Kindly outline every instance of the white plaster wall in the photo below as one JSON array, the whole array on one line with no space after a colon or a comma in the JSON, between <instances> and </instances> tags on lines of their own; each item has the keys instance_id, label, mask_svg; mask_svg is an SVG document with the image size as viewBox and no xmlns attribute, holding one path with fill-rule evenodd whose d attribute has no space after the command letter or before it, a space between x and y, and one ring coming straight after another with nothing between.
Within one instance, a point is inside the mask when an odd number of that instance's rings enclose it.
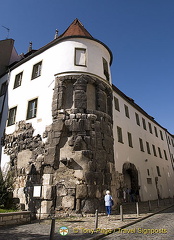
<instances>
[{"instance_id":1,"label":"white plaster wall","mask_svg":"<svg viewBox=\"0 0 174 240\"><path fill-rule=\"evenodd\" d=\"M174 179L174 173L172 168L164 129L159 126L149 119L136 109L128 102L114 91L114 96L119 99L120 112L116 110L113 103L113 109L114 125L113 129L114 135L114 152L115 158L116 170L122 173L122 167L125 162L130 162L136 165L139 175L139 180L141 199L145 201L148 200L157 198L157 192L155 184L155 177L157 177L157 173L156 166L159 166L161 175L161 177L158 177L159 187L161 188L162 197L169 197L174 195L174 187L173 183ZM122 127L123 141L125 143L119 143L117 135L117 126ZM130 132L132 135L133 148L129 147L128 142L127 132ZM125 117L125 113L124 104L128 106L130 118ZM143 140L144 152L140 151L139 137ZM140 121L140 126L137 125L135 116L135 112L138 113ZM147 154L146 141L149 142L151 154ZM142 117L146 120L146 124L147 130L144 130L142 123ZM154 144L156 148L157 157L155 157L153 153L152 144ZM148 122L151 122L153 134L150 133L148 126ZM161 159L158 152L158 147L160 147L163 159ZM158 137L155 136L154 125L155 125L158 131ZM163 132L164 141L161 140L159 130ZM152 178L152 184L147 184L147 178ZM168 160L165 160L164 154L163 150L166 150ZM150 176L146 173L148 168L150 172Z\"/></svg>"},{"instance_id":2,"label":"white plaster wall","mask_svg":"<svg viewBox=\"0 0 174 240\"><path fill-rule=\"evenodd\" d=\"M8 92L8 97L6 100L6 108L5 113L3 116L3 120L5 123L7 116L8 110L16 106L17 106L16 121L26 120L28 101L33 99L38 98L37 110L37 114L36 118L30 119L25 122L31 122L35 130L34 135L39 134L42 136L46 126L52 124L52 114L51 110L52 106L52 100L55 76L57 74L61 75L65 75L77 73L89 73L97 76L105 80L106 78L103 72L103 62L102 58L105 58L108 63L108 68L110 72L109 64L110 60L110 55L107 49L101 44L95 41L87 39L82 38L72 39L68 39L60 42L22 64L11 71ZM87 66L75 66L74 62L75 52L75 48L86 48ZM33 65L38 64L36 63L42 61L42 65L41 76L31 80ZM13 89L16 75L21 72L23 72L22 81L21 86ZM15 130L15 123L14 125L6 127L6 134L12 134ZM7 160L7 156L2 153L2 161L4 165ZM7 74L4 78L7 78Z\"/></svg>"}]
</instances>

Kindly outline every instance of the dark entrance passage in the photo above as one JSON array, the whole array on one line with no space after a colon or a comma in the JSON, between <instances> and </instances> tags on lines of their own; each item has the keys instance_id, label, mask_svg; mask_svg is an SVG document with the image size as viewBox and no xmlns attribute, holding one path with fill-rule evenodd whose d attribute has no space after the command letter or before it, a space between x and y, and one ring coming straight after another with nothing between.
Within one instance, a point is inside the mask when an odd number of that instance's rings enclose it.
<instances>
[{"instance_id":1,"label":"dark entrance passage","mask_svg":"<svg viewBox=\"0 0 174 240\"><path fill-rule=\"evenodd\" d=\"M133 163L127 162L123 164L123 171L124 179L124 183L126 190L126 191L128 195L128 201L135 201L139 200L139 188L140 188L138 184L138 172L135 165Z\"/></svg>"}]
</instances>

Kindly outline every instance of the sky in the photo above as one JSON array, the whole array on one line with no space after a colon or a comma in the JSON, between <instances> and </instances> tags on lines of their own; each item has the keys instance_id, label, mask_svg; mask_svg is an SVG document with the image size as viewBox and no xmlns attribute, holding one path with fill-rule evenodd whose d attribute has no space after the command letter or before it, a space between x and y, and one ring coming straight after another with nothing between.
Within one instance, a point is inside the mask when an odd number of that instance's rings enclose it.
<instances>
[{"instance_id":1,"label":"sky","mask_svg":"<svg viewBox=\"0 0 174 240\"><path fill-rule=\"evenodd\" d=\"M113 84L128 96L134 99L134 101L150 115L154 117L157 122L168 130L172 134L174 134L174 98L173 94L174 88L174 0L76 0L0 0L0 40L12 37L15 41L15 47L19 55L27 52L30 40L33 42L33 49L38 49L53 40L56 28L59 30L59 34L63 33L76 17L78 18L93 37L103 42L109 47L113 54L113 62L111 67L112 79ZM9 34L6 28L9 28Z\"/></svg>"}]
</instances>

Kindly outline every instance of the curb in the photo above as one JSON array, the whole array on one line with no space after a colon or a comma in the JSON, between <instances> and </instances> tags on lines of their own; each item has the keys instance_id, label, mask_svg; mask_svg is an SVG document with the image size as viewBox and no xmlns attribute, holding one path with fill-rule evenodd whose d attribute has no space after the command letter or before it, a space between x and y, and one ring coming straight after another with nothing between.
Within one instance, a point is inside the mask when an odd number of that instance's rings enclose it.
<instances>
[{"instance_id":1,"label":"curb","mask_svg":"<svg viewBox=\"0 0 174 240\"><path fill-rule=\"evenodd\" d=\"M132 225L139 222L152 216L165 210L170 208L174 206L174 204L173 204L169 206L153 213L150 213L149 215L136 220L130 223L120 226L119 229L123 229ZM113 234L113 232L111 233L105 234L101 234L93 237L91 238L86 239L88 240L97 240L102 238L111 234ZM114 229L113 228L114 232L116 232L118 231L118 228Z\"/></svg>"}]
</instances>

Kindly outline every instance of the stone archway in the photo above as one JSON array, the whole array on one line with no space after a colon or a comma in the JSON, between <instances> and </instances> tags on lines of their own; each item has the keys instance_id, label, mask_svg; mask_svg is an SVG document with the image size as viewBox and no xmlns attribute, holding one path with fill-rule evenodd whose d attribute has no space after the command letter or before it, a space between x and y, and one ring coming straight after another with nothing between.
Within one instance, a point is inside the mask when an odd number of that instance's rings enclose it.
<instances>
[{"instance_id":1,"label":"stone archway","mask_svg":"<svg viewBox=\"0 0 174 240\"><path fill-rule=\"evenodd\" d=\"M127 186L127 188L132 189L133 189L135 193L139 190L138 179L138 171L136 167L133 163L127 162L126 161L123 165L122 173L123 172L125 186Z\"/></svg>"}]
</instances>

